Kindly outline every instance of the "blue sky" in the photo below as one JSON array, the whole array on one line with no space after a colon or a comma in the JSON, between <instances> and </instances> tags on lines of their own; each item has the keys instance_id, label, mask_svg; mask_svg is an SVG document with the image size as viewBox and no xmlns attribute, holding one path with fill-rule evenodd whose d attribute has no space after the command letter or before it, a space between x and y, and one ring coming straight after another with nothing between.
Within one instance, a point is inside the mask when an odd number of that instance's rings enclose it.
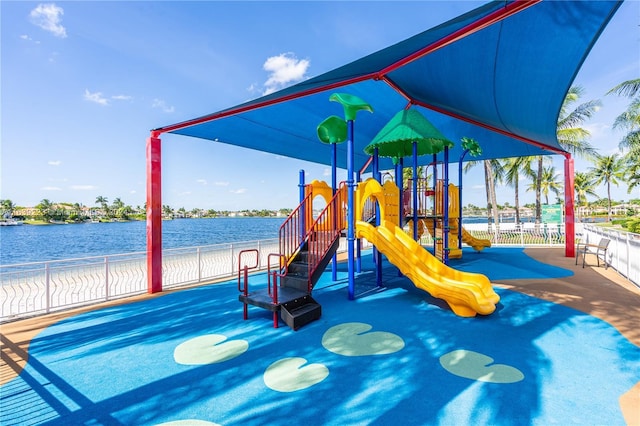
<instances>
[{"instance_id":1,"label":"blue sky","mask_svg":"<svg viewBox=\"0 0 640 426\"><path fill-rule=\"evenodd\" d=\"M204 2L166 2L162 1L112 2L77 1L48 3L2 1L0 5L1 23L1 166L0 197L21 206L33 206L46 198L53 202L79 202L92 207L98 195L135 206L144 204L146 179L145 142L151 129L218 111L327 71L402 40L485 3L464 1L362 2ZM167 133L163 139L163 203L175 207L231 210L294 207L297 203L298 170L306 169L308 179L330 179L327 167ZM599 39L574 82L585 89L584 101L599 98L604 105L586 127L592 132L591 143L604 155L617 152L621 133L610 128L616 116L627 107L629 100L604 94L620 82L640 77L640 1L625 1ZM480 166L465 175L463 204L486 205L484 187L473 183L482 181ZM613 189L613 199L640 198L640 192L627 195L625 184ZM513 188L499 187L498 203L513 202ZM533 202L533 193L521 190L521 203ZM585 171L590 164L577 159L576 171ZM562 174L562 160L554 160L558 172Z\"/></svg>"}]
</instances>

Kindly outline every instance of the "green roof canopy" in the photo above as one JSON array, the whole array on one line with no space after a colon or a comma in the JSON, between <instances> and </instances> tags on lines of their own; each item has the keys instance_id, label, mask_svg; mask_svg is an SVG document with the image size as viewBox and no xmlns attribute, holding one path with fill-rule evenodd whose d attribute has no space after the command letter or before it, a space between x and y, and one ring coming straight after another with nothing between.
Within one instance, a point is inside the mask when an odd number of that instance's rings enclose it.
<instances>
[{"instance_id":1,"label":"green roof canopy","mask_svg":"<svg viewBox=\"0 0 640 426\"><path fill-rule=\"evenodd\" d=\"M413 155L413 143L417 142L417 150L418 156L430 154L436 154L444 150L445 147L451 148L455 145L444 136L419 112L413 109L399 111L380 131L374 138L370 144L364 148L364 152L372 156L375 148L378 148L378 155L383 157L400 158Z\"/></svg>"}]
</instances>

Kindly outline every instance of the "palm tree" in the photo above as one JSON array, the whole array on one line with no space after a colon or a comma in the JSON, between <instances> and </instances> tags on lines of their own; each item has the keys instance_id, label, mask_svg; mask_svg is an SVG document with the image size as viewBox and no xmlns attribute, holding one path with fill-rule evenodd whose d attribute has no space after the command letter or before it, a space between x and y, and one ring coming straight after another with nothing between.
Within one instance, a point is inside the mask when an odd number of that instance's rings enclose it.
<instances>
[{"instance_id":1,"label":"palm tree","mask_svg":"<svg viewBox=\"0 0 640 426\"><path fill-rule=\"evenodd\" d=\"M2 199L4 200L0 200L1 217L9 219L10 218L11 218L16 207L14 203L9 199Z\"/></svg>"},{"instance_id":2,"label":"palm tree","mask_svg":"<svg viewBox=\"0 0 640 426\"><path fill-rule=\"evenodd\" d=\"M630 150L628 154L630 158L634 158L637 162L640 158L640 78L623 82L610 90L607 94L615 94L632 98L631 102L627 109L616 118L612 128L627 131L620 142L620 148L627 148Z\"/></svg>"},{"instance_id":3,"label":"palm tree","mask_svg":"<svg viewBox=\"0 0 640 426\"><path fill-rule=\"evenodd\" d=\"M173 219L174 215L174 209L173 209L168 205L163 205L162 208L163 215L166 219L167 218Z\"/></svg>"},{"instance_id":4,"label":"palm tree","mask_svg":"<svg viewBox=\"0 0 640 426\"><path fill-rule=\"evenodd\" d=\"M598 196L595 190L595 186L593 183L593 178L589 173L576 172L574 178L574 188L575 192L576 204L580 207L586 206L588 204L587 200L587 196L589 195L597 197ZM580 222L580 216L578 216L578 222ZM580 211L578 208L578 214Z\"/></svg>"},{"instance_id":5,"label":"palm tree","mask_svg":"<svg viewBox=\"0 0 640 426\"><path fill-rule=\"evenodd\" d=\"M557 138L561 147L575 156L579 156L583 158L592 159L597 157L597 151L587 142L587 138L590 137L590 132L580 126L597 112L601 105L601 101L597 100L592 100L578 105L571 109L580 98L585 90L579 86L572 86L567 93L559 113L557 124ZM542 177L544 170L542 156L538 160L536 180L532 186L536 191L536 222L539 223L541 219L541 203Z\"/></svg>"},{"instance_id":6,"label":"palm tree","mask_svg":"<svg viewBox=\"0 0 640 426\"><path fill-rule=\"evenodd\" d=\"M628 186L627 193L630 194L632 190L636 187L640 187L640 162L636 160L631 158L627 158L626 161L627 166L626 171L626 177Z\"/></svg>"},{"instance_id":7,"label":"palm tree","mask_svg":"<svg viewBox=\"0 0 640 426\"><path fill-rule=\"evenodd\" d=\"M611 222L611 200L610 187L612 183L617 186L618 184L618 179L624 179L624 164L623 159L616 154L612 155L599 157L594 167L590 168L590 170L594 177L594 185L597 186L603 183L605 183L607 187L608 211L608 221Z\"/></svg>"},{"instance_id":8,"label":"palm tree","mask_svg":"<svg viewBox=\"0 0 640 426\"><path fill-rule=\"evenodd\" d=\"M124 207L125 206L124 202L122 202L120 198L116 198L113 202L112 206L114 210L117 210Z\"/></svg>"},{"instance_id":9,"label":"palm tree","mask_svg":"<svg viewBox=\"0 0 640 426\"><path fill-rule=\"evenodd\" d=\"M590 136L590 132L580 126L588 119L589 119L598 111L602 104L600 100L593 100L577 105L573 110L569 110L580 98L585 90L579 86L573 86L569 90L562 105L558 119L557 128L557 136L559 144L566 150L573 155L588 159L594 159L598 156L597 151L586 141Z\"/></svg>"},{"instance_id":10,"label":"palm tree","mask_svg":"<svg viewBox=\"0 0 640 426\"><path fill-rule=\"evenodd\" d=\"M108 202L107 198L102 196L98 196L95 201L97 203L95 204L100 204L102 208L103 214L108 217L109 215Z\"/></svg>"},{"instance_id":11,"label":"palm tree","mask_svg":"<svg viewBox=\"0 0 640 426\"><path fill-rule=\"evenodd\" d=\"M503 167L499 160L495 159L490 160L468 161L462 169L466 172L476 165L482 163L484 168L485 185L487 204L487 216L488 224L491 224L491 220L492 216L496 227L499 222L499 217L497 205L497 199L495 189L496 182L501 182L503 177Z\"/></svg>"},{"instance_id":12,"label":"palm tree","mask_svg":"<svg viewBox=\"0 0 640 426\"><path fill-rule=\"evenodd\" d=\"M495 184L502 181L503 177L503 169L500 160L492 159L494 160L484 160L485 184L489 181L490 185L486 185L487 190L488 210L491 209L494 224L496 224L496 231L499 224L499 216L497 200L495 189Z\"/></svg>"},{"instance_id":13,"label":"palm tree","mask_svg":"<svg viewBox=\"0 0 640 426\"><path fill-rule=\"evenodd\" d=\"M113 202L111 208L111 210L117 218L126 219L127 214L126 213L125 204L120 198L116 198Z\"/></svg>"},{"instance_id":14,"label":"palm tree","mask_svg":"<svg viewBox=\"0 0 640 426\"><path fill-rule=\"evenodd\" d=\"M52 215L52 210L53 204L47 199L43 199L36 207L40 215L41 217L42 215L43 220L48 221L51 219Z\"/></svg>"},{"instance_id":15,"label":"palm tree","mask_svg":"<svg viewBox=\"0 0 640 426\"><path fill-rule=\"evenodd\" d=\"M503 165L504 169L504 179L507 184L514 187L515 207L516 223L520 223L519 198L519 181L521 172L527 177L535 178L531 165L535 157L517 157L513 158L509 158L505 160Z\"/></svg>"},{"instance_id":16,"label":"palm tree","mask_svg":"<svg viewBox=\"0 0 640 426\"><path fill-rule=\"evenodd\" d=\"M405 189L409 187L409 181L414 178L413 177L413 167L405 167L403 170L403 185ZM422 178L425 172L425 167L423 166L418 166L417 171L417 177L418 179ZM428 179L428 176L425 177Z\"/></svg>"},{"instance_id":17,"label":"palm tree","mask_svg":"<svg viewBox=\"0 0 640 426\"><path fill-rule=\"evenodd\" d=\"M553 192L556 196L560 194L562 187L558 174L553 166L550 166L543 169L542 178L540 181L540 190L541 194L545 196L545 204L549 206L549 192Z\"/></svg>"},{"instance_id":18,"label":"palm tree","mask_svg":"<svg viewBox=\"0 0 640 426\"><path fill-rule=\"evenodd\" d=\"M83 207L82 203L74 203L72 207L73 212L71 217L69 218L78 221L84 220L85 218L83 214Z\"/></svg>"}]
</instances>

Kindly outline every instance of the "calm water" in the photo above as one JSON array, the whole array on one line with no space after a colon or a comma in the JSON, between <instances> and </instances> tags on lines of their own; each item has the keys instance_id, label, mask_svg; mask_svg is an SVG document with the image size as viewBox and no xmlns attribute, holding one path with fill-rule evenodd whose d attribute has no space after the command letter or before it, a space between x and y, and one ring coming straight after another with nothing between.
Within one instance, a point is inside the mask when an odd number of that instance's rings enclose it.
<instances>
[{"instance_id":1,"label":"calm water","mask_svg":"<svg viewBox=\"0 0 640 426\"><path fill-rule=\"evenodd\" d=\"M40 226L30 225L0 227L0 265L105 255L146 251L146 221L98 223ZM285 218L217 218L213 219L180 219L163 222L163 248L181 248L244 241L264 240L278 237L278 230Z\"/></svg>"},{"instance_id":2,"label":"calm water","mask_svg":"<svg viewBox=\"0 0 640 426\"><path fill-rule=\"evenodd\" d=\"M29 225L0 227L0 265L116 254L146 251L146 221L98 223L40 226ZM217 218L213 219L179 219L163 222L163 248L181 248L244 241L251 241L277 238L279 228L285 218ZM462 223L486 223L487 218L465 217Z\"/></svg>"}]
</instances>

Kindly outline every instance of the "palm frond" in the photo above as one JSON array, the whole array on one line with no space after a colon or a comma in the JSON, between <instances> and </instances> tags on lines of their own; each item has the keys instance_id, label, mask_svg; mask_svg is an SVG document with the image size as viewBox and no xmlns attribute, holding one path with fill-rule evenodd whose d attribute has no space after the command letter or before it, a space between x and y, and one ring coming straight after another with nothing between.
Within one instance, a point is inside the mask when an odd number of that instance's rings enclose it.
<instances>
[{"instance_id":1,"label":"palm frond","mask_svg":"<svg viewBox=\"0 0 640 426\"><path fill-rule=\"evenodd\" d=\"M633 97L640 91L640 79L633 79L621 83L616 86L606 93L608 95L613 93L620 96Z\"/></svg>"}]
</instances>

